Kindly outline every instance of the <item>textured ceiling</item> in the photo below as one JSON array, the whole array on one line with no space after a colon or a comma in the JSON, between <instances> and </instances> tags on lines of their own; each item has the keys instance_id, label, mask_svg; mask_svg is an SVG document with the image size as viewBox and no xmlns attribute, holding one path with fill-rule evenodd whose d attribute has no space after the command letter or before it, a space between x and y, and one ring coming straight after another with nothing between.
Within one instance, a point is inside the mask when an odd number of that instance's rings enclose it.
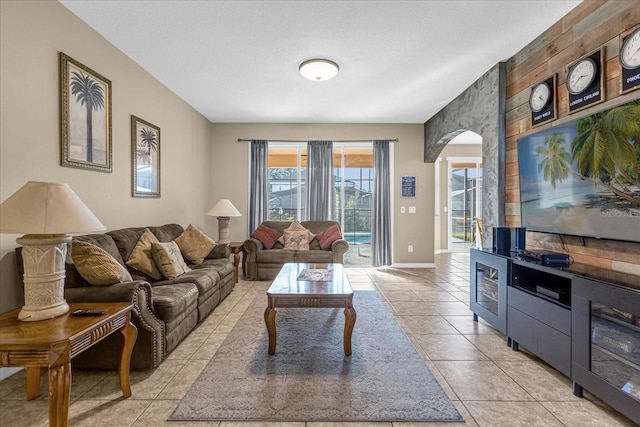
<instances>
[{"instance_id":1,"label":"textured ceiling","mask_svg":"<svg viewBox=\"0 0 640 427\"><path fill-rule=\"evenodd\" d=\"M498 62L507 60L581 2L569 0L530 1L526 0L479 1L154 1L60 0L60 2L212 122L341 123L423 123ZM298 72L299 63L313 57L324 57L335 61L342 67L337 77L324 83L305 80Z\"/></svg>"}]
</instances>

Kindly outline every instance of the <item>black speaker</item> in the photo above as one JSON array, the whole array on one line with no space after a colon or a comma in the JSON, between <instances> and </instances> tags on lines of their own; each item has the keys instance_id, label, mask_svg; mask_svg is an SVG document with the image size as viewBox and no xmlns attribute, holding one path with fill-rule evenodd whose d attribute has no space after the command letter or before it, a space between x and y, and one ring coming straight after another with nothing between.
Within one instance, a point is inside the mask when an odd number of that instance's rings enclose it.
<instances>
[{"instance_id":1,"label":"black speaker","mask_svg":"<svg viewBox=\"0 0 640 427\"><path fill-rule=\"evenodd\" d=\"M511 252L518 253L526 249L526 227L513 227L511 229L510 248Z\"/></svg>"},{"instance_id":2,"label":"black speaker","mask_svg":"<svg viewBox=\"0 0 640 427\"><path fill-rule=\"evenodd\" d=\"M493 227L493 253L499 253L508 255L511 249L511 229L508 227Z\"/></svg>"}]
</instances>

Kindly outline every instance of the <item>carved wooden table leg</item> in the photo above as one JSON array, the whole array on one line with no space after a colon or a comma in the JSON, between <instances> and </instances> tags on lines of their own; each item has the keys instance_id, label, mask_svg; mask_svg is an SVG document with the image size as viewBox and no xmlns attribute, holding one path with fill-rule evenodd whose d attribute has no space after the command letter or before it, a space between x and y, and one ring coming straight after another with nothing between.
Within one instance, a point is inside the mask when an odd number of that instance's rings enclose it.
<instances>
[{"instance_id":1,"label":"carved wooden table leg","mask_svg":"<svg viewBox=\"0 0 640 427\"><path fill-rule=\"evenodd\" d=\"M130 314L129 312L127 321L124 327L119 330L123 336L123 344L121 352L121 356L119 366L119 377L121 389L123 393L123 397L127 398L131 396L130 377L130 363L132 351L137 337L137 329L130 321Z\"/></svg>"},{"instance_id":2,"label":"carved wooden table leg","mask_svg":"<svg viewBox=\"0 0 640 427\"><path fill-rule=\"evenodd\" d=\"M352 304L352 300L348 299L346 302L346 306L344 311L345 317L344 338L343 336L344 346L344 352L346 356L350 356L352 354L351 345L351 339L356 319L356 312Z\"/></svg>"},{"instance_id":3,"label":"carved wooden table leg","mask_svg":"<svg viewBox=\"0 0 640 427\"><path fill-rule=\"evenodd\" d=\"M276 343L276 325L275 321L276 311L274 302L270 297L269 304L265 311L264 316L269 338L269 344L268 355L275 355Z\"/></svg>"},{"instance_id":4,"label":"carved wooden table leg","mask_svg":"<svg viewBox=\"0 0 640 427\"><path fill-rule=\"evenodd\" d=\"M51 348L50 358L55 358L52 362L48 369L49 391L49 421L50 427L66 427L68 422L68 412L70 399L71 383L71 368L70 347L67 345L61 348Z\"/></svg>"},{"instance_id":5,"label":"carved wooden table leg","mask_svg":"<svg viewBox=\"0 0 640 427\"><path fill-rule=\"evenodd\" d=\"M40 366L30 367L26 367L27 393L27 400L32 400L36 398L40 395L40 388L41 368Z\"/></svg>"}]
</instances>

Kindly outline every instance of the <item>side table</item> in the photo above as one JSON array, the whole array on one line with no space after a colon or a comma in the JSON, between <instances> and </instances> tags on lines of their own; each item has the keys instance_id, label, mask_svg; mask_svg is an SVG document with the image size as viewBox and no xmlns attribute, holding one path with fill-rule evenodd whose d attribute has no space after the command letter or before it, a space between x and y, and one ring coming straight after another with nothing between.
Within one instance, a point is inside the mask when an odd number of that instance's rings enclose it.
<instances>
[{"instance_id":1,"label":"side table","mask_svg":"<svg viewBox=\"0 0 640 427\"><path fill-rule=\"evenodd\" d=\"M137 337L137 329L131 322L132 305L124 302L112 302L108 303L70 303L70 312L56 318L32 322L19 321L17 318L20 308L0 315L0 366L20 366L26 368L27 390L27 399L32 400L40 395L40 367L48 367L49 393L49 425L53 427L67 426L71 384L71 359L107 336L118 331L123 335L123 343L120 360L119 375L120 384L124 398L131 397L130 378L130 362L132 350ZM94 316L73 316L71 312L78 310L99 309L105 310L105 314Z\"/></svg>"},{"instance_id":2,"label":"side table","mask_svg":"<svg viewBox=\"0 0 640 427\"><path fill-rule=\"evenodd\" d=\"M239 277L239 272L238 272L240 260L240 254L243 253L243 246L244 242L229 242L229 246L234 257L235 279L235 283L238 283ZM243 272L244 275L244 269Z\"/></svg>"}]
</instances>

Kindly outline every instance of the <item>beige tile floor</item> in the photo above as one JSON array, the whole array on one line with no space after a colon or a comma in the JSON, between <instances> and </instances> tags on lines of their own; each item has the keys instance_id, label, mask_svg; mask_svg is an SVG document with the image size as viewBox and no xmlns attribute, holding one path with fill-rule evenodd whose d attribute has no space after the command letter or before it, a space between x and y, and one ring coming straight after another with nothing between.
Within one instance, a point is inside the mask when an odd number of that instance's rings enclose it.
<instances>
[{"instance_id":1,"label":"beige tile floor","mask_svg":"<svg viewBox=\"0 0 640 427\"><path fill-rule=\"evenodd\" d=\"M234 422L168 422L168 417L257 293L265 293L269 283L241 281L230 295L155 371L131 373L133 397L126 399L121 398L116 374L112 372L92 372L74 371L69 418L69 426L146 426L295 427L336 427L497 426L633 426L632 422L587 393L584 399L573 397L570 380L525 351L514 352L506 346L505 337L484 322L474 323L468 307L469 293L469 254L437 255L435 269L380 269L350 268L346 270L354 290L378 290L418 351L465 419L467 423L333 423L305 422L280 423ZM22 371L0 382L0 425L4 427L47 426L46 374L41 385L45 395L33 401L25 400L25 377Z\"/></svg>"}]
</instances>

